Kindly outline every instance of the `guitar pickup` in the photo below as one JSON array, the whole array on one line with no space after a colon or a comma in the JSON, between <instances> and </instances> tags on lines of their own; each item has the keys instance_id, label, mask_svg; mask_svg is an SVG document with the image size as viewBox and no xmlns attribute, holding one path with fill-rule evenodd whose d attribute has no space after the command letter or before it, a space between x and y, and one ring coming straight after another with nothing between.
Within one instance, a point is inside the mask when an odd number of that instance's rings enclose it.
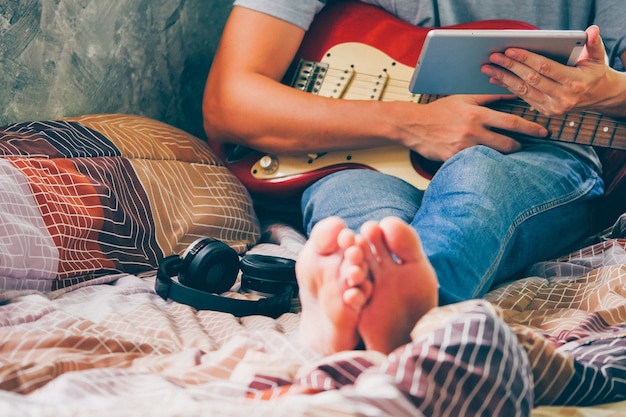
<instances>
[{"instance_id":1,"label":"guitar pickup","mask_svg":"<svg viewBox=\"0 0 626 417\"><path fill-rule=\"evenodd\" d=\"M376 101L380 100L384 92L390 76L383 70L380 74L363 74L353 80L349 90L342 98L344 99L363 100L369 100Z\"/></svg>"}]
</instances>

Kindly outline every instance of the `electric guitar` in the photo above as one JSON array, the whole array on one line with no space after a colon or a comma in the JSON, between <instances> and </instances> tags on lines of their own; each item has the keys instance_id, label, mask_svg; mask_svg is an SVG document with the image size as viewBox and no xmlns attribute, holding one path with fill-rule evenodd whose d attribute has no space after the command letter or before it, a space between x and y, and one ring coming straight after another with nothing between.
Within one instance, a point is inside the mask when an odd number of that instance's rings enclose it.
<instances>
[{"instance_id":1,"label":"electric guitar","mask_svg":"<svg viewBox=\"0 0 626 417\"><path fill-rule=\"evenodd\" d=\"M402 100L419 104L436 100L438 96L410 94L408 87L420 50L429 29L411 25L398 19L379 8L356 1L330 3L316 18L306 36L298 55L297 64L286 83L305 92L331 98L365 100ZM400 178L423 190L427 187L439 164L429 161L405 147L394 145L373 148L300 155L272 155L237 146L212 144L227 166L252 194L283 197L296 195L309 185L328 174L345 169L374 169ZM544 117L519 99L495 103L489 107L534 121L546 127L551 133L552 140L604 147L626 149L626 131L624 123L592 112L573 113L557 117ZM525 23L509 20L493 20L453 26L449 28L484 29L537 29Z\"/></svg>"}]
</instances>

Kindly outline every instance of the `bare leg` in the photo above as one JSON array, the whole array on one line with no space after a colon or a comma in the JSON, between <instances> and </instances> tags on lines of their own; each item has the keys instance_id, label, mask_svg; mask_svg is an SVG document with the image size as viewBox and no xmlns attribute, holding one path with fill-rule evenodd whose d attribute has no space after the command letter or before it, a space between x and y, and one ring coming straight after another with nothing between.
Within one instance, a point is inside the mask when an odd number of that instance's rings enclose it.
<instances>
[{"instance_id":1,"label":"bare leg","mask_svg":"<svg viewBox=\"0 0 626 417\"><path fill-rule=\"evenodd\" d=\"M374 282L374 292L362 313L358 329L366 347L387 354L396 348L410 341L410 333L417 321L427 312L438 304L438 282L435 272L422 250L419 238L414 230L400 219L389 216L378 223L368 222L361 229L361 235L371 245L373 254L368 262L371 276Z\"/></svg>"},{"instance_id":2,"label":"bare leg","mask_svg":"<svg viewBox=\"0 0 626 417\"><path fill-rule=\"evenodd\" d=\"M371 295L372 284L368 277L368 271L362 244L357 243L362 239L347 228L342 220L336 217L331 217L319 222L313 229L307 242L299 255L296 265L296 274L299 286L299 292L302 309L299 331L300 342L323 354L329 354L344 350L354 349L360 341L357 326L362 309Z\"/></svg>"}]
</instances>

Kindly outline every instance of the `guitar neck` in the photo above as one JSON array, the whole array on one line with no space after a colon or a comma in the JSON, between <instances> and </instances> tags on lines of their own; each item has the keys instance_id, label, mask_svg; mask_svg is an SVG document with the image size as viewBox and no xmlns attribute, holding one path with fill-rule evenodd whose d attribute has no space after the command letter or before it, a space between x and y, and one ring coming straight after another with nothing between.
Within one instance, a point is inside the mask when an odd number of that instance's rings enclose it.
<instances>
[{"instance_id":1,"label":"guitar neck","mask_svg":"<svg viewBox=\"0 0 626 417\"><path fill-rule=\"evenodd\" d=\"M327 56L329 62L301 61L295 74L291 84L295 88L325 97L346 99L392 101L409 101L424 105L442 97L437 95L419 95L410 93L408 86L412 69L394 61L391 66L382 66L374 70L358 71L359 66L342 62L336 63L332 57L340 56L344 59L353 55L358 56L361 61L364 56L370 55L369 60L393 61L387 56L367 46L354 43L335 46ZM545 116L533 109L524 101L517 99L497 102L488 107L495 110L516 115L544 126L550 133L548 140L617 149L626 149L626 127L625 123L598 113L583 111L552 117Z\"/></svg>"}]
</instances>

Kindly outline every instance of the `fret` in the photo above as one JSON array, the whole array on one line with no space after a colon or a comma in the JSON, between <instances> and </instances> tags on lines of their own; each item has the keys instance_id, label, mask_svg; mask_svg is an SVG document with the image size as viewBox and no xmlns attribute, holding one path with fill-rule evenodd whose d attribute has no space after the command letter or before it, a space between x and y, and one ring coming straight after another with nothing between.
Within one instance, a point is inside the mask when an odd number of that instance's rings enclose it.
<instances>
[{"instance_id":1,"label":"fret","mask_svg":"<svg viewBox=\"0 0 626 417\"><path fill-rule=\"evenodd\" d=\"M565 114L566 126L566 137L562 139L567 142L576 143L589 144L588 142L583 143L582 139L579 135L580 129L583 123L582 122L581 115L571 114ZM563 135L562 133L561 139Z\"/></svg>"},{"instance_id":2,"label":"fret","mask_svg":"<svg viewBox=\"0 0 626 417\"><path fill-rule=\"evenodd\" d=\"M593 132L589 134L590 142L592 145L596 143L599 138L600 138L601 140L604 135L601 134L601 130L599 130L601 125L602 119L602 117L596 117L596 123L595 123L593 128Z\"/></svg>"},{"instance_id":3,"label":"fret","mask_svg":"<svg viewBox=\"0 0 626 417\"><path fill-rule=\"evenodd\" d=\"M599 116L597 124L596 131L599 132L596 136L594 141L594 145L605 147L613 147L614 141L616 140L616 136L618 132L618 125L615 121ZM622 133L622 141L624 141L624 136Z\"/></svg>"}]
</instances>

